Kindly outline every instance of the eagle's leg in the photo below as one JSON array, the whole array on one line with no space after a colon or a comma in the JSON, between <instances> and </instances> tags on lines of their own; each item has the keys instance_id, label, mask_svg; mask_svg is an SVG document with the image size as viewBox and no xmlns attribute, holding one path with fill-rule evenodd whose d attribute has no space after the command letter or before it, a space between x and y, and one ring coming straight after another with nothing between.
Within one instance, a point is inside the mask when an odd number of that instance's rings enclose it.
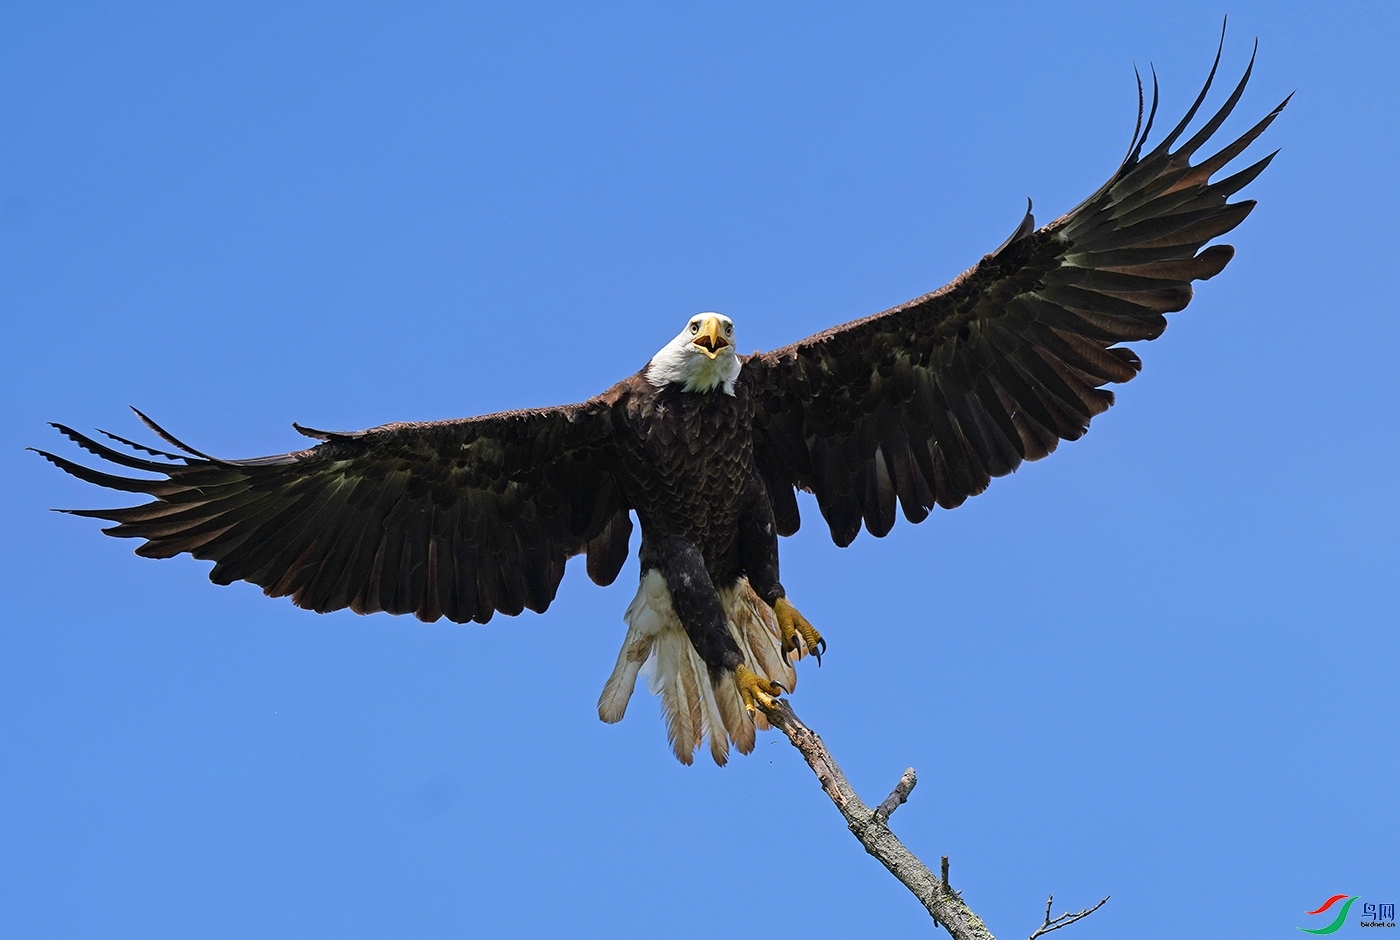
<instances>
[{"instance_id":1,"label":"eagle's leg","mask_svg":"<svg viewBox=\"0 0 1400 940\"><path fill-rule=\"evenodd\" d=\"M779 624L783 654L797 654L794 659L810 651L820 663L827 644L821 635L786 598L786 593L779 580L779 565L777 529L770 499L762 479L756 473L750 482L750 503L740 522L742 561L751 586L761 599L771 607Z\"/></svg>"},{"instance_id":2,"label":"eagle's leg","mask_svg":"<svg viewBox=\"0 0 1400 940\"><path fill-rule=\"evenodd\" d=\"M809 622L783 595L771 605L778 621L782 638L782 649L784 653L801 652L803 645L815 657L819 666L826 647L826 642L819 632Z\"/></svg>"},{"instance_id":3,"label":"eagle's leg","mask_svg":"<svg viewBox=\"0 0 1400 940\"><path fill-rule=\"evenodd\" d=\"M644 543L644 566L655 561L666 581L672 606L696 651L714 675L731 670L743 704L750 713L757 708L771 709L776 698L786 691L780 683L762 677L745 663L743 654L729 629L727 615L707 569L703 555L696 546L682 539L669 539Z\"/></svg>"},{"instance_id":4,"label":"eagle's leg","mask_svg":"<svg viewBox=\"0 0 1400 940\"><path fill-rule=\"evenodd\" d=\"M643 566L653 564L660 569L668 589L672 606L701 660L712 669L732 669L743 662L743 655L728 626L728 618L719 594L712 581L699 548L686 540L675 538L644 543Z\"/></svg>"},{"instance_id":5,"label":"eagle's leg","mask_svg":"<svg viewBox=\"0 0 1400 940\"><path fill-rule=\"evenodd\" d=\"M749 712L753 712L757 706L767 711L775 707L777 697L786 691L780 683L770 680L766 680L743 664L734 667L734 678L744 705Z\"/></svg>"}]
</instances>

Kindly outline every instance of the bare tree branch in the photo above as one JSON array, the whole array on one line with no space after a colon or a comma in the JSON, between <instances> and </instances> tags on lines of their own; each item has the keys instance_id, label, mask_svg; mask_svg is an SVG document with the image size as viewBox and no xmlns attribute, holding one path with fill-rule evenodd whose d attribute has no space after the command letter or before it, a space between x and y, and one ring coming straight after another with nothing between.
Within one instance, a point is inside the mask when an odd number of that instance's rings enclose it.
<instances>
[{"instance_id":1,"label":"bare tree branch","mask_svg":"<svg viewBox=\"0 0 1400 940\"><path fill-rule=\"evenodd\" d=\"M873 811L861 801L819 736L799 719L785 699L778 699L771 708L763 709L769 722L783 732L817 775L820 785L844 817L850 830L867 852L879 861L923 904L935 921L957 940L996 940L979 917L949 885L949 859L944 855L941 860L941 876L936 876L892 833L887 824L890 815L907 800L917 781L914 768L907 769L890 795ZM1091 908L1051 918L1052 895L1046 909L1045 922L1028 940L1036 940L1044 934L1076 922L1102 907L1107 897Z\"/></svg>"},{"instance_id":2,"label":"bare tree branch","mask_svg":"<svg viewBox=\"0 0 1400 940\"><path fill-rule=\"evenodd\" d=\"M1053 902L1053 895L1049 895L1047 901L1044 923L1031 934L1028 940L1036 940L1043 935L1074 923L1088 916L1096 911L1106 903L1109 897L1104 898L1091 908L1087 908L1074 913L1066 912L1052 919L1051 914Z\"/></svg>"},{"instance_id":3,"label":"bare tree branch","mask_svg":"<svg viewBox=\"0 0 1400 940\"><path fill-rule=\"evenodd\" d=\"M911 767L903 773L900 780L892 792L875 810L875 817L882 822L886 822L896 809L906 801L917 782L915 770Z\"/></svg>"},{"instance_id":4,"label":"bare tree branch","mask_svg":"<svg viewBox=\"0 0 1400 940\"><path fill-rule=\"evenodd\" d=\"M878 811L873 811L862 802L819 737L797 717L785 699L778 699L772 709L764 709L769 721L785 734L817 775L819 783L846 820L848 827L868 852L884 865L925 907L937 923L942 925L955 940L995 940L983 922L946 883L932 872L893 835L886 822L889 813L906 799L915 782L914 771L907 770L895 790Z\"/></svg>"}]
</instances>

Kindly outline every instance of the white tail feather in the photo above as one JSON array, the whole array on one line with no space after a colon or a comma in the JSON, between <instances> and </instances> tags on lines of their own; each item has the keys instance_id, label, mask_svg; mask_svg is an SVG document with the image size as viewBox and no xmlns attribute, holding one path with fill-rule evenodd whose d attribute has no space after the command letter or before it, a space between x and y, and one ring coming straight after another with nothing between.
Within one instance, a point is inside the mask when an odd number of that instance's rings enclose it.
<instances>
[{"instance_id":1,"label":"white tail feather","mask_svg":"<svg viewBox=\"0 0 1400 940\"><path fill-rule=\"evenodd\" d=\"M650 686L653 693L661 696L668 737L678 759L687 764L692 763L694 750L698 747L703 731L703 723L693 721L690 693L686 680L691 672L688 654L690 645L685 635L672 630L663 630L655 645L656 657L647 663L651 667Z\"/></svg>"},{"instance_id":2,"label":"white tail feather","mask_svg":"<svg viewBox=\"0 0 1400 940\"><path fill-rule=\"evenodd\" d=\"M675 617L670 607L669 593L658 575L655 583L649 585L645 577L623 617L629 628L615 666L600 696L598 707L600 719L608 723L615 723L623 718L640 669L652 654L655 641L665 626L667 617Z\"/></svg>"},{"instance_id":3,"label":"white tail feather","mask_svg":"<svg viewBox=\"0 0 1400 940\"><path fill-rule=\"evenodd\" d=\"M755 745L755 722L760 730L769 727L761 714L750 715L744 707L732 674L727 671L715 681L690 641L673 609L663 577L654 568L643 573L640 586L625 615L628 631L614 668L598 701L599 718L608 723L619 721L624 715L640 671L649 673L649 689L660 697L669 740L678 759L688 765L704 739L708 738L712 757L719 766L726 764L731 743L741 753L749 753ZM796 687L796 673L788 654L784 654L778 625L772 609L755 594L745 578L720 591L730 630L749 668L765 679L777 681L790 692Z\"/></svg>"}]
</instances>

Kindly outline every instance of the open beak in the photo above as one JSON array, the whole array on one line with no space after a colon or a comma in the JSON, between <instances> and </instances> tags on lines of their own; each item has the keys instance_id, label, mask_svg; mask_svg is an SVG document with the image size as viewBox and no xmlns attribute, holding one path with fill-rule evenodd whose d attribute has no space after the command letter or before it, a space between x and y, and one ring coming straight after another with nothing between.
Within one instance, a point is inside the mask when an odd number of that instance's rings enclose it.
<instances>
[{"instance_id":1,"label":"open beak","mask_svg":"<svg viewBox=\"0 0 1400 940\"><path fill-rule=\"evenodd\" d=\"M698 347L712 360L715 359L721 350L731 344L723 333L723 326L718 316L706 316L702 322L700 331L691 342Z\"/></svg>"}]
</instances>

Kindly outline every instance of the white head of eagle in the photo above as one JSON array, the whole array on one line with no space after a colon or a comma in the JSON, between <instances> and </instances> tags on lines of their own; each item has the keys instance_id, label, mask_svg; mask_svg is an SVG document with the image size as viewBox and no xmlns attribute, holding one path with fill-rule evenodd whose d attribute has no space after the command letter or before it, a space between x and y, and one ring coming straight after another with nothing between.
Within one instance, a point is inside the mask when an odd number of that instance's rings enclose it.
<instances>
[{"instance_id":1,"label":"white head of eagle","mask_svg":"<svg viewBox=\"0 0 1400 940\"><path fill-rule=\"evenodd\" d=\"M735 351L734 327L730 318L709 311L692 317L684 329L653 357L646 371L646 378L654 387L663 388L670 384L681 384L686 392L709 392L721 387L727 395L734 395L734 384L742 367Z\"/></svg>"}]
</instances>

